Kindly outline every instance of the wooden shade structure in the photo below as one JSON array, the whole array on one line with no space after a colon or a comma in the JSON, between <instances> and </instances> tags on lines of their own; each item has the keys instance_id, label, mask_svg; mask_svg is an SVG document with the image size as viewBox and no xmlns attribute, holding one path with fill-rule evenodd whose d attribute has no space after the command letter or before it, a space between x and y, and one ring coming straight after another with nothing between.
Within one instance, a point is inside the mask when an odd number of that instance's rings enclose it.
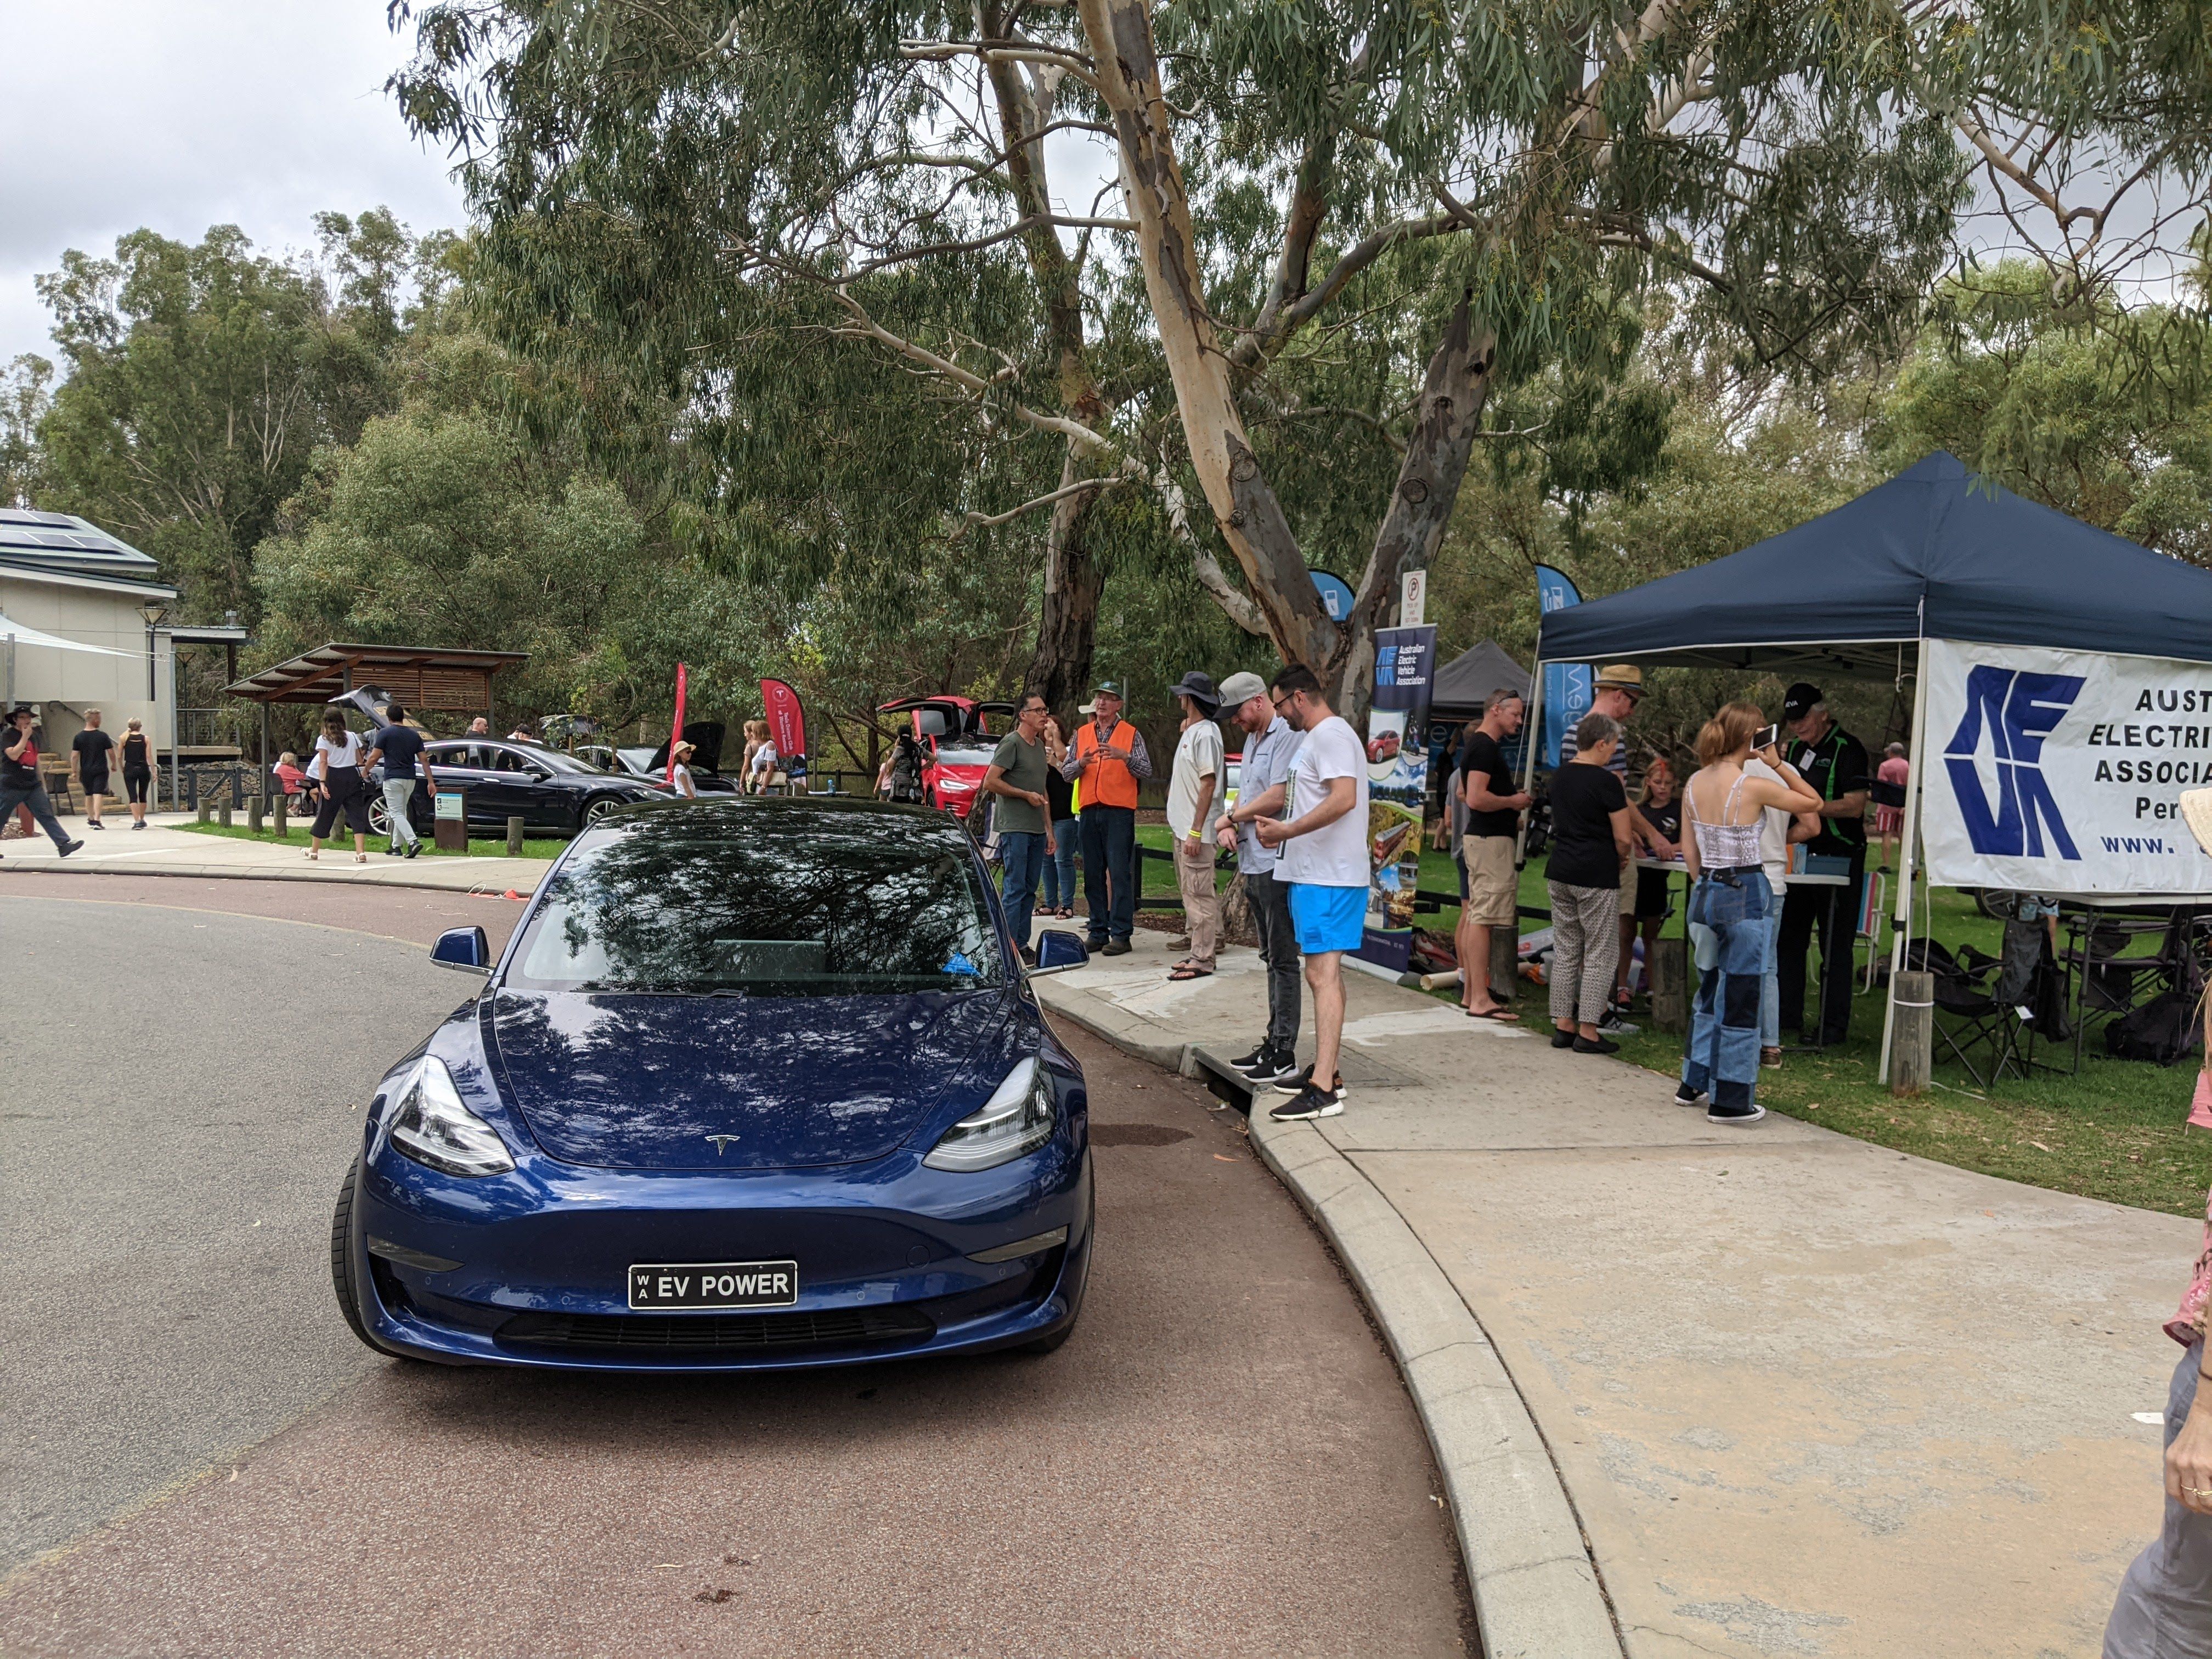
<instances>
[{"instance_id":1,"label":"wooden shade structure","mask_svg":"<svg viewBox=\"0 0 2212 1659\"><path fill-rule=\"evenodd\" d=\"M327 703L361 688L372 687L409 708L494 714L493 678L501 669L527 661L526 653L450 648L331 642L227 685L225 695L264 703Z\"/></svg>"},{"instance_id":2,"label":"wooden shade structure","mask_svg":"<svg viewBox=\"0 0 2212 1659\"><path fill-rule=\"evenodd\" d=\"M488 721L495 718L493 678L500 670L527 661L526 653L453 648L331 642L225 686L225 695L261 703L261 785L264 798L269 791L269 707L275 703L324 704L345 698L358 689L371 689L409 709L485 714Z\"/></svg>"}]
</instances>

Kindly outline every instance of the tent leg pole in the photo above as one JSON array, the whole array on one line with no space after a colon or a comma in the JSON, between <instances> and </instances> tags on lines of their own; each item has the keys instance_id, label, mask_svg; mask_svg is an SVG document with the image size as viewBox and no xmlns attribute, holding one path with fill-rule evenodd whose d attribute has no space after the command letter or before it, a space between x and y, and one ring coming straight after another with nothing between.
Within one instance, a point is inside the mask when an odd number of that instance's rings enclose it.
<instances>
[{"instance_id":1,"label":"tent leg pole","mask_svg":"<svg viewBox=\"0 0 2212 1659\"><path fill-rule=\"evenodd\" d=\"M1886 1087L1890 1082L1898 981L1903 970L1911 925L1911 902L1924 754L1929 650L1927 639L1919 641L1908 761L1910 779L1901 832L1899 885L1893 913L1892 960L1877 1081Z\"/></svg>"},{"instance_id":2,"label":"tent leg pole","mask_svg":"<svg viewBox=\"0 0 2212 1659\"><path fill-rule=\"evenodd\" d=\"M1532 667L1528 708L1523 726L1524 763L1521 782L1522 793L1532 793L1534 775L1541 740L1541 723L1543 713L1543 665L1540 659ZM1516 835L1515 860L1516 873L1525 862L1527 817L1523 812ZM1517 939L1518 924L1516 920L1515 931Z\"/></svg>"}]
</instances>

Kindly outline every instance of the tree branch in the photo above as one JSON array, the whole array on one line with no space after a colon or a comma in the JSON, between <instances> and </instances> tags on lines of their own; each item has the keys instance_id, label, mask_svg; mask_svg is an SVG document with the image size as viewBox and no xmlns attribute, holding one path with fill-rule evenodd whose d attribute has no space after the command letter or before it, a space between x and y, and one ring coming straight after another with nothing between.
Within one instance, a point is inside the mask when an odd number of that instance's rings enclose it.
<instances>
[{"instance_id":1,"label":"tree branch","mask_svg":"<svg viewBox=\"0 0 2212 1659\"><path fill-rule=\"evenodd\" d=\"M1127 474L1116 474L1101 477L1084 479L1033 499L1000 514L986 514L971 510L963 514L963 522L949 539L957 541L971 528L1002 526L1031 511L1085 493L1114 488L1133 481Z\"/></svg>"}]
</instances>

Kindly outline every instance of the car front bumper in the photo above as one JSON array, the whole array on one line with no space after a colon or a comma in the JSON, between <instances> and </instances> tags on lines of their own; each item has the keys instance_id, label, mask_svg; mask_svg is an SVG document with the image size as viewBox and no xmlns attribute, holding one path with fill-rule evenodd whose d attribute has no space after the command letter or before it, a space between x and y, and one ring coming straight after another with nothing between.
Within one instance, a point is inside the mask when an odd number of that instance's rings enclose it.
<instances>
[{"instance_id":1,"label":"car front bumper","mask_svg":"<svg viewBox=\"0 0 2212 1659\"><path fill-rule=\"evenodd\" d=\"M1079 1307L1091 1246L1092 1188L1089 1154L1063 1132L1043 1149L994 1170L957 1175L928 1170L903 1155L854 1170L813 1175L586 1170L533 1156L509 1175L469 1180L427 1170L387 1146L361 1170L348 1243L360 1317L374 1345L399 1354L447 1364L623 1370L755 1370L842 1364L1016 1346L1050 1336L1073 1322ZM798 1261L798 1301L791 1307L704 1311L631 1310L628 1272L634 1264ZM1003 1261L975 1259L1064 1228L1066 1237Z\"/></svg>"}]
</instances>

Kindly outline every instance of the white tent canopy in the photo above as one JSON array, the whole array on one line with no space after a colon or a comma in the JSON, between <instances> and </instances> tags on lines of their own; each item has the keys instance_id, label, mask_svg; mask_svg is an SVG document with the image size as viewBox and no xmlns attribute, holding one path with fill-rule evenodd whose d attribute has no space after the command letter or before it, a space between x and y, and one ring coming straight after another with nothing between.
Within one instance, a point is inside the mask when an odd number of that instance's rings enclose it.
<instances>
[{"instance_id":1,"label":"white tent canopy","mask_svg":"<svg viewBox=\"0 0 2212 1659\"><path fill-rule=\"evenodd\" d=\"M142 657L144 653L122 651L89 644L52 635L17 623L0 613L0 643L16 647L46 648L119 657Z\"/></svg>"}]
</instances>

